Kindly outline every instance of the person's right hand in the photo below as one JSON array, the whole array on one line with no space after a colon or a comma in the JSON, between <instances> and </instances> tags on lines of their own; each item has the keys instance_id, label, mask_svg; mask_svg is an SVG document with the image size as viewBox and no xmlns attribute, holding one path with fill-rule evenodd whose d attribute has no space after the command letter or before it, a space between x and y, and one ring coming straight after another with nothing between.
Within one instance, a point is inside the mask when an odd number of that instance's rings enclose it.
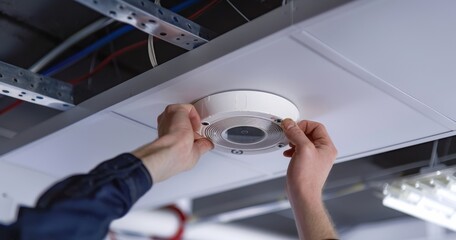
<instances>
[{"instance_id":1,"label":"person's right hand","mask_svg":"<svg viewBox=\"0 0 456 240\"><path fill-rule=\"evenodd\" d=\"M282 127L286 136L290 142L291 149L285 150L284 155L291 158L287 173L287 189L290 198L299 193L305 196L313 199L320 200L323 187L337 154L337 151L324 126L317 122L304 120L297 123L290 119L286 119L282 121Z\"/></svg>"}]
</instances>

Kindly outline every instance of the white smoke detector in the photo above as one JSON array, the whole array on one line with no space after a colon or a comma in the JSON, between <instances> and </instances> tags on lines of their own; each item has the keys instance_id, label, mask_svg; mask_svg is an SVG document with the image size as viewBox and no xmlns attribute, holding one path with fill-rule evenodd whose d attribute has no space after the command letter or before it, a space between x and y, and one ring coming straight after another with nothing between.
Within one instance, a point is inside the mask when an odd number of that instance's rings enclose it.
<instances>
[{"instance_id":1,"label":"white smoke detector","mask_svg":"<svg viewBox=\"0 0 456 240\"><path fill-rule=\"evenodd\" d=\"M286 146L288 142L280 126L282 119L289 118L296 120L299 118L299 112L296 106L288 100L282 97L269 93L257 91L231 91L214 94L201 99L195 102L194 105L201 117L201 125L200 134L213 142L215 149L221 151L239 155L244 154L256 154L274 151Z\"/></svg>"}]
</instances>

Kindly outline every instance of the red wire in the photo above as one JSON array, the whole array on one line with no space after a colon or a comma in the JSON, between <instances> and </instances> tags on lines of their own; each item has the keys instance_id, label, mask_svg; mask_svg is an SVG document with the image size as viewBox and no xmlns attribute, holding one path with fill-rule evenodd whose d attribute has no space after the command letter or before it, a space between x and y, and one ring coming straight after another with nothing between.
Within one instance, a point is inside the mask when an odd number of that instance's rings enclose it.
<instances>
[{"instance_id":1,"label":"red wire","mask_svg":"<svg viewBox=\"0 0 456 240\"><path fill-rule=\"evenodd\" d=\"M153 240L182 240L183 238L185 228L185 224L187 220L187 216L183 213L183 211L176 206L175 205L171 205L167 207L166 208L176 213L179 219L180 223L179 227L174 236L167 238L158 237L154 236L149 239Z\"/></svg>"},{"instance_id":2,"label":"red wire","mask_svg":"<svg viewBox=\"0 0 456 240\"><path fill-rule=\"evenodd\" d=\"M106 58L99 64L90 72L80 77L70 80L69 83L74 84L74 85L79 83L92 76L98 72L102 70L115 58L127 52L131 51L140 47L146 44L147 44L147 40L144 40L139 42L121 49L113 53ZM221 0L214 0L199 10L188 17L190 20L197 18L203 14L208 10L217 4L221 2Z\"/></svg>"},{"instance_id":3,"label":"red wire","mask_svg":"<svg viewBox=\"0 0 456 240\"><path fill-rule=\"evenodd\" d=\"M208 4L199 10L188 17L188 19L192 20L198 18L200 16L209 9L216 5L217 4L221 2L221 0L214 0L212 1Z\"/></svg>"},{"instance_id":4,"label":"red wire","mask_svg":"<svg viewBox=\"0 0 456 240\"><path fill-rule=\"evenodd\" d=\"M10 111L16 107L23 103L23 101L21 100L16 100L16 101L4 108L0 110L0 115L2 115Z\"/></svg>"},{"instance_id":5,"label":"red wire","mask_svg":"<svg viewBox=\"0 0 456 240\"><path fill-rule=\"evenodd\" d=\"M92 70L84 75L74 79L70 80L69 83L75 85L83 81L104 69L113 59L128 52L147 44L147 40L144 40L123 48L113 53L107 57ZM187 18L192 20L197 18L203 14L208 10L217 4L221 2L221 0L213 0L205 6L194 13ZM0 115L4 114L10 111L21 104L24 101L19 100L0 110Z\"/></svg>"},{"instance_id":6,"label":"red wire","mask_svg":"<svg viewBox=\"0 0 456 240\"><path fill-rule=\"evenodd\" d=\"M74 85L75 85L81 82L102 70L115 58L128 52L147 44L148 40L145 40L141 41L118 50L110 55L106 58L91 71L88 73L84 75L74 79L73 79L68 82Z\"/></svg>"}]
</instances>

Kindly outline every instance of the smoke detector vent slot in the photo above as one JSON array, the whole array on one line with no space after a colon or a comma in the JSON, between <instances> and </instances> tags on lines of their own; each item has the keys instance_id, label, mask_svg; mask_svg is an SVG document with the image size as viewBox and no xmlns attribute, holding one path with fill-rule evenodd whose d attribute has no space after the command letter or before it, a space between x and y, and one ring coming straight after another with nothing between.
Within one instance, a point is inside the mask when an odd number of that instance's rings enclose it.
<instances>
[{"instance_id":1,"label":"smoke detector vent slot","mask_svg":"<svg viewBox=\"0 0 456 240\"><path fill-rule=\"evenodd\" d=\"M299 118L299 111L293 103L282 97L269 93L257 91L229 91L208 96L195 102L194 104L201 117L201 127L200 134L210 139L214 144L217 150L237 155L248 154L255 154L268 152L280 149L289 143L286 139L280 126L282 119L289 118L296 120Z\"/></svg>"}]
</instances>

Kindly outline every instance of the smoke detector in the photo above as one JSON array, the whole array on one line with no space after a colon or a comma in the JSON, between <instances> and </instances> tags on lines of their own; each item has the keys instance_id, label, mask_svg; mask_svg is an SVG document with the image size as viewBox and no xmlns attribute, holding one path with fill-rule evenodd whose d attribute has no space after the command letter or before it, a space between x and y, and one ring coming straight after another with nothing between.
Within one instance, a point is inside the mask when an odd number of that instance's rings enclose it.
<instances>
[{"instance_id":1,"label":"smoke detector","mask_svg":"<svg viewBox=\"0 0 456 240\"><path fill-rule=\"evenodd\" d=\"M200 134L213 142L216 150L230 153L238 155L245 154L256 154L274 151L286 146L288 143L280 125L283 118L290 118L296 121L299 117L299 112L296 106L288 100L280 96L269 93L257 91L231 91L214 94L201 99L195 102L194 105L201 117L201 125Z\"/></svg>"}]
</instances>

